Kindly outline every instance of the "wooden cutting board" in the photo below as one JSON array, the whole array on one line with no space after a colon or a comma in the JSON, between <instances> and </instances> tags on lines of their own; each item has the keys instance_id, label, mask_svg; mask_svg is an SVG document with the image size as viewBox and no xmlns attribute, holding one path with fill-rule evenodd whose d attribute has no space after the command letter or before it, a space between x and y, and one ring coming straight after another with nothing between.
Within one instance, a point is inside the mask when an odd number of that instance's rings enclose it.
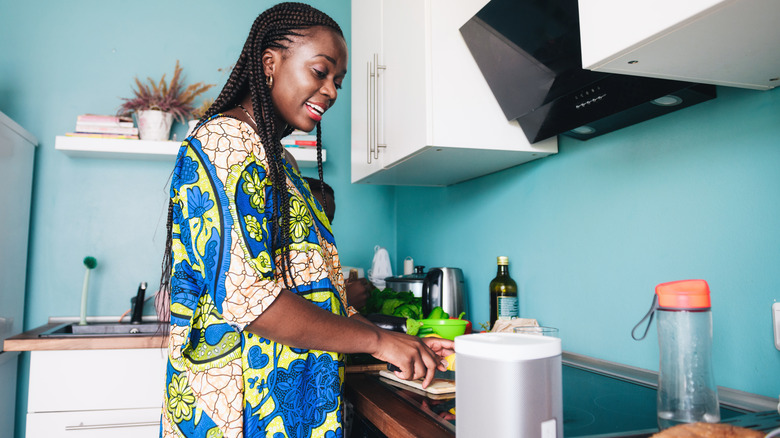
<instances>
[{"instance_id":1,"label":"wooden cutting board","mask_svg":"<svg viewBox=\"0 0 780 438\"><path fill-rule=\"evenodd\" d=\"M419 390L433 394L446 394L455 392L455 380L434 379L427 388L422 388L422 379L412 380L403 380L396 376L395 373L387 370L383 370L378 373L381 376L388 379Z\"/></svg>"},{"instance_id":2,"label":"wooden cutting board","mask_svg":"<svg viewBox=\"0 0 780 438\"><path fill-rule=\"evenodd\" d=\"M354 365L347 365L345 368L346 373L373 373L383 370L387 369L386 363L382 363L378 364L374 364Z\"/></svg>"}]
</instances>

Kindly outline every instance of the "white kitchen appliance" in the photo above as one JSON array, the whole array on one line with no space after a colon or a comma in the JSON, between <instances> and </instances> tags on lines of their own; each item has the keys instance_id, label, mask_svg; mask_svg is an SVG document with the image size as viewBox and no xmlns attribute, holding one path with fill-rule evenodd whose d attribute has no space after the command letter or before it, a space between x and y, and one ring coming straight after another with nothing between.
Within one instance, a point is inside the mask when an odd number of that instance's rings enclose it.
<instances>
[{"instance_id":1,"label":"white kitchen appliance","mask_svg":"<svg viewBox=\"0 0 780 438\"><path fill-rule=\"evenodd\" d=\"M507 333L481 333L455 337L456 365L456 388L457 410L456 433L457 437L512 437L535 438L563 438L563 426L561 339L554 337Z\"/></svg>"},{"instance_id":2,"label":"white kitchen appliance","mask_svg":"<svg viewBox=\"0 0 780 438\"><path fill-rule=\"evenodd\" d=\"M5 339L23 331L23 321L30 212L34 155L38 142L36 138L0 111L0 205L2 209L0 216L0 437L14 437L14 428L17 372L19 352L5 352L3 346Z\"/></svg>"}]
</instances>

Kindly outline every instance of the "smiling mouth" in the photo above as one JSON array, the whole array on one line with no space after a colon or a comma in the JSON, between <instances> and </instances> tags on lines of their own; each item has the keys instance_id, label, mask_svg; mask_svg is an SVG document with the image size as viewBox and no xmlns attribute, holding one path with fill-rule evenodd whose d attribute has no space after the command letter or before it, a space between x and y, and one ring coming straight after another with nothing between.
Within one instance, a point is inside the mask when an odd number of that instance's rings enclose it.
<instances>
[{"instance_id":1,"label":"smiling mouth","mask_svg":"<svg viewBox=\"0 0 780 438\"><path fill-rule=\"evenodd\" d=\"M324 114L325 110L324 108L318 105L308 102L306 102L305 105L314 118L318 121L322 119L322 115Z\"/></svg>"}]
</instances>

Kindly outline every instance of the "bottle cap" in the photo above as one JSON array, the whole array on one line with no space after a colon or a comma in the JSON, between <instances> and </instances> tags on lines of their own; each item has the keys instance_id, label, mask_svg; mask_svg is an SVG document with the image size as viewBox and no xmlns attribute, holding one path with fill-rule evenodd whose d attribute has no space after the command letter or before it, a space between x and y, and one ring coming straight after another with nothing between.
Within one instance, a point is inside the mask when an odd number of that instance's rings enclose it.
<instances>
[{"instance_id":1,"label":"bottle cap","mask_svg":"<svg viewBox=\"0 0 780 438\"><path fill-rule=\"evenodd\" d=\"M658 297L658 304L659 308L683 309L709 309L711 306L709 286L705 280L683 280L670 282L660 284L656 286L656 294Z\"/></svg>"},{"instance_id":2,"label":"bottle cap","mask_svg":"<svg viewBox=\"0 0 780 438\"><path fill-rule=\"evenodd\" d=\"M497 259L497 264L500 265L508 265L508 257L506 256L498 256Z\"/></svg>"}]
</instances>

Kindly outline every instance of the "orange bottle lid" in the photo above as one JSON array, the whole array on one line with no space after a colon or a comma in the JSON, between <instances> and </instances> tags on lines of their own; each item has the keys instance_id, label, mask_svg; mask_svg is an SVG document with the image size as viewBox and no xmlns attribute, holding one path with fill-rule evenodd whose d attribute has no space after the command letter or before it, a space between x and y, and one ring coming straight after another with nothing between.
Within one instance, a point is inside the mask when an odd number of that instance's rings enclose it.
<instances>
[{"instance_id":1,"label":"orange bottle lid","mask_svg":"<svg viewBox=\"0 0 780 438\"><path fill-rule=\"evenodd\" d=\"M710 294L709 286L705 280L680 280L657 285L655 290L658 297L658 304L660 308L687 309L707 309L711 307Z\"/></svg>"}]
</instances>

